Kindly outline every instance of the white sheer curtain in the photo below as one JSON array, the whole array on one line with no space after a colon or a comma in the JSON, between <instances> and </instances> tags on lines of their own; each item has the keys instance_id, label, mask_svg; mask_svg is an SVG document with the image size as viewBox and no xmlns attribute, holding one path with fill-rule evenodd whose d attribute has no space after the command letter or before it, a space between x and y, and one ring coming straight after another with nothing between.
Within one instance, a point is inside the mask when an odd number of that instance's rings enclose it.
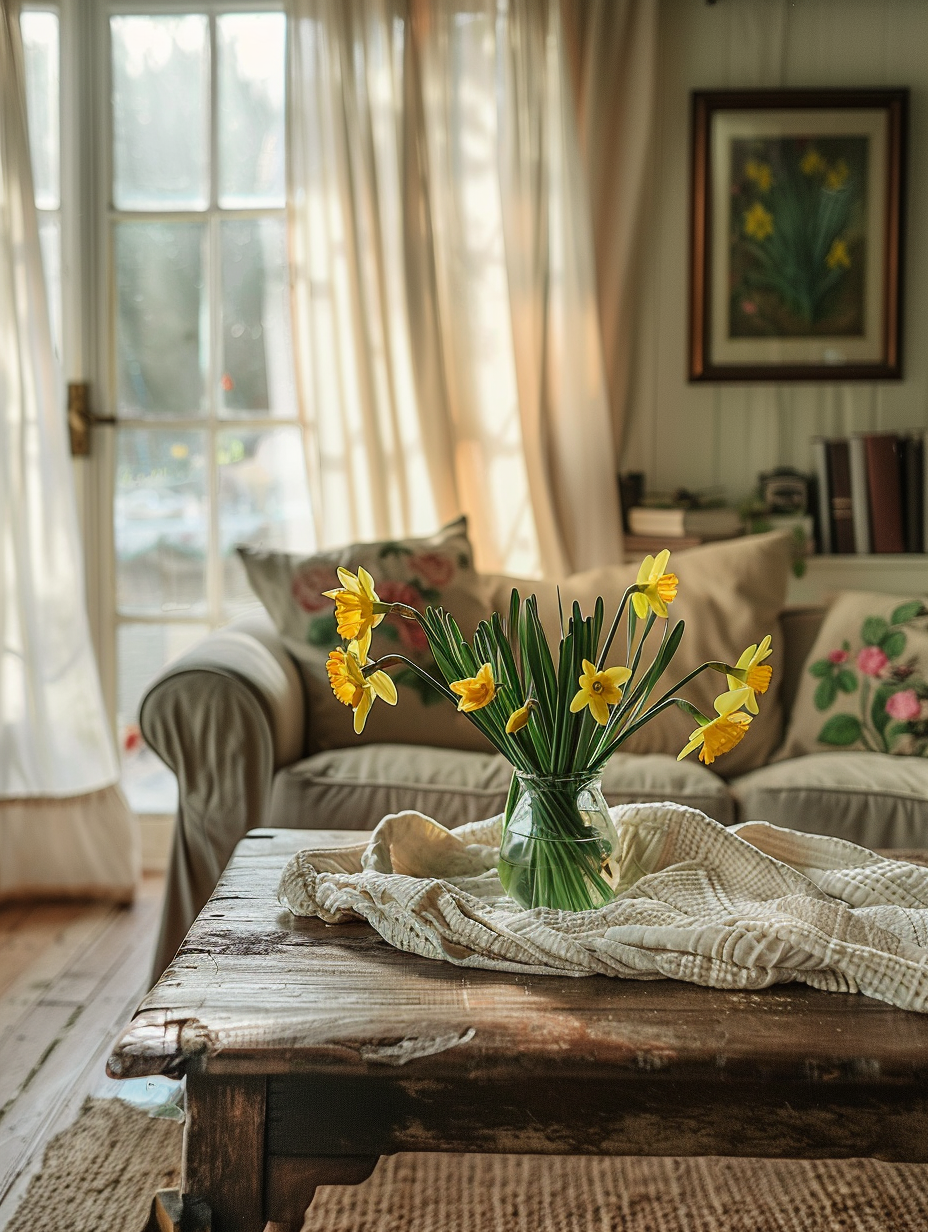
<instances>
[{"instance_id":1,"label":"white sheer curtain","mask_svg":"<svg viewBox=\"0 0 928 1232\"><path fill-rule=\"evenodd\" d=\"M621 541L613 435L600 333L591 216L576 124L575 90L565 55L558 0L291 0L290 127L295 334L303 406L312 426L310 455L321 543L426 530L460 511L467 512L481 568L559 574L620 559Z\"/></svg>"},{"instance_id":2,"label":"white sheer curtain","mask_svg":"<svg viewBox=\"0 0 928 1232\"><path fill-rule=\"evenodd\" d=\"M118 765L107 725L85 613L81 559L60 382L52 347L32 189L18 5L0 0L0 897L30 894L86 894L131 899L139 865L138 827L117 785Z\"/></svg>"}]
</instances>

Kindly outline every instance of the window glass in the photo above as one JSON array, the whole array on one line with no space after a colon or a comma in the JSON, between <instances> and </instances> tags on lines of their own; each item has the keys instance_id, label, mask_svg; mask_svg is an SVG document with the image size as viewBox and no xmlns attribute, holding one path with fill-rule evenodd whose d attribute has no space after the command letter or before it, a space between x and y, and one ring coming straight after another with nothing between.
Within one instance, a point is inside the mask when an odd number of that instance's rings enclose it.
<instances>
[{"instance_id":1,"label":"window glass","mask_svg":"<svg viewBox=\"0 0 928 1232\"><path fill-rule=\"evenodd\" d=\"M285 18L282 13L226 14L217 18L219 149L219 205L225 207L281 207L285 204L284 145Z\"/></svg>"}]
</instances>

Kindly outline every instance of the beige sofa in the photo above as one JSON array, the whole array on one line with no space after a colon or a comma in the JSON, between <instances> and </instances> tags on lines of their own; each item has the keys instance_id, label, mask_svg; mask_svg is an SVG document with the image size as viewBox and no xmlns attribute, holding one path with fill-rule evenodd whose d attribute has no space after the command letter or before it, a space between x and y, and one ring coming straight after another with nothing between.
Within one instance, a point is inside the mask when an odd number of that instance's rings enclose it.
<instances>
[{"instance_id":1,"label":"beige sofa","mask_svg":"<svg viewBox=\"0 0 928 1232\"><path fill-rule=\"evenodd\" d=\"M452 826L502 811L512 771L499 755L403 744L402 707L395 711L396 744L356 745L306 756L312 745L312 716L308 713L304 680L267 616L260 612L215 633L168 668L151 686L140 711L144 739L178 776L180 802L155 974L162 971L215 886L237 842L246 831L259 826L368 829L388 813L414 807ZM668 755L616 755L606 768L603 785L608 803L671 799L700 809L724 824L751 819L845 837L868 846L920 846L928 832L928 766L923 759L854 752L827 752L769 764L728 782L692 758L680 763ZM786 609L781 622L784 647L782 696L787 722L804 663L825 613L821 608Z\"/></svg>"}]
</instances>

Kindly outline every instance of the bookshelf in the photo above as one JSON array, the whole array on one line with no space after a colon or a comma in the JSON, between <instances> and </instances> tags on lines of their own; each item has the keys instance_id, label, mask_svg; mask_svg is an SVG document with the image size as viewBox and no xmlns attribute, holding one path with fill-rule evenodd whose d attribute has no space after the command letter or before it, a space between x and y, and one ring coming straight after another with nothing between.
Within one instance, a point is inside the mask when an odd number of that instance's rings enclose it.
<instances>
[{"instance_id":1,"label":"bookshelf","mask_svg":"<svg viewBox=\"0 0 928 1232\"><path fill-rule=\"evenodd\" d=\"M837 592L847 590L865 590L889 594L914 595L928 594L928 554L891 554L869 555L848 554L844 555L815 555L807 559L807 571L801 579L791 578L787 600L791 604L817 604L830 601Z\"/></svg>"}]
</instances>

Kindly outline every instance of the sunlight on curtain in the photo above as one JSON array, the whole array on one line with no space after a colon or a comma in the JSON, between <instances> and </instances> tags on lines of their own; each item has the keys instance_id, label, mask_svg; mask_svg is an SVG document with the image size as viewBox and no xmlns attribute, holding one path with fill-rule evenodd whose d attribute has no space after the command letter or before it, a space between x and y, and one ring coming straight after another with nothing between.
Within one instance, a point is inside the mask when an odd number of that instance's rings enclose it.
<instances>
[{"instance_id":1,"label":"sunlight on curtain","mask_svg":"<svg viewBox=\"0 0 928 1232\"><path fill-rule=\"evenodd\" d=\"M26 893L132 895L139 859L138 828L117 786L118 768L102 700L84 607L83 578L60 378L52 347L28 146L22 50L16 5L0 0L0 896Z\"/></svg>"},{"instance_id":2,"label":"sunlight on curtain","mask_svg":"<svg viewBox=\"0 0 928 1232\"><path fill-rule=\"evenodd\" d=\"M505 0L348 0L293 0L291 36L291 223L296 341L303 407L314 432L310 460L322 543L434 529L436 521L467 512L479 567L524 574L559 573L619 559L621 544L614 458L598 322L589 212L575 126L573 92L559 41L559 0L511 5Z\"/></svg>"}]
</instances>

